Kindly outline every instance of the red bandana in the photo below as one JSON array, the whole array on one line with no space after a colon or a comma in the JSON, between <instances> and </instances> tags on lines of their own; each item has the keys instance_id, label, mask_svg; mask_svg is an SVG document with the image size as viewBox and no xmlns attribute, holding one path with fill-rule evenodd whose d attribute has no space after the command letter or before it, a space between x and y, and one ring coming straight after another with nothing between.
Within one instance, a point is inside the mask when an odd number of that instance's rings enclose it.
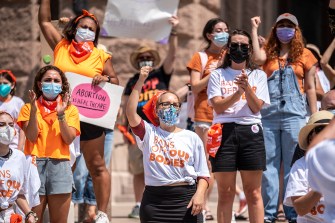
<instances>
[{"instance_id":1,"label":"red bandana","mask_svg":"<svg viewBox=\"0 0 335 223\"><path fill-rule=\"evenodd\" d=\"M49 101L45 100L41 95L40 97L37 101L38 108L41 114L43 119L49 124L53 124L57 117L57 115L56 108L58 103L62 103L62 99L60 95L59 94L55 101Z\"/></svg>"},{"instance_id":2,"label":"red bandana","mask_svg":"<svg viewBox=\"0 0 335 223\"><path fill-rule=\"evenodd\" d=\"M87 59L90 55L94 48L94 46L93 42L82 42L78 43L73 40L72 41L70 45L70 50L69 48L70 55L73 61L77 64Z\"/></svg>"}]
</instances>

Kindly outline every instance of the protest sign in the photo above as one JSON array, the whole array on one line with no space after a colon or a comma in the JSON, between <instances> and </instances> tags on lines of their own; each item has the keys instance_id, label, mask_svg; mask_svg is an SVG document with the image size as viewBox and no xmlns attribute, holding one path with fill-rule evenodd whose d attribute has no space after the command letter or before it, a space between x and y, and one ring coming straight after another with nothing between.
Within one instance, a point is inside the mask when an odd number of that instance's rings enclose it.
<instances>
[{"instance_id":1,"label":"protest sign","mask_svg":"<svg viewBox=\"0 0 335 223\"><path fill-rule=\"evenodd\" d=\"M138 38L151 39L156 41L160 41L168 37L172 27L168 20L171 16L176 14L179 2L179 0L108 0L104 20L102 27L101 36L108 36L121 37Z\"/></svg>"},{"instance_id":2,"label":"protest sign","mask_svg":"<svg viewBox=\"0 0 335 223\"><path fill-rule=\"evenodd\" d=\"M80 115L80 121L110 129L114 129L114 125L117 117L119 107L121 102L121 98L124 88L120 86L104 82L100 83L97 87L92 85L92 78L87 77L75 73L67 72L65 74L69 82L71 90L70 94L71 96L71 103L77 107L79 111Z\"/></svg>"}]
</instances>

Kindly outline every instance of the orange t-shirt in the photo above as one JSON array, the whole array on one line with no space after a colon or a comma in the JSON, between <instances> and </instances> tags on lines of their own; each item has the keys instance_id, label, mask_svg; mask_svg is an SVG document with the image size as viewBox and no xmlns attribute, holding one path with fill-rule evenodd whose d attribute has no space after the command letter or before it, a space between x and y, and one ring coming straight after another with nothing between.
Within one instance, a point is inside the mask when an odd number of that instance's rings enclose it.
<instances>
[{"instance_id":1,"label":"orange t-shirt","mask_svg":"<svg viewBox=\"0 0 335 223\"><path fill-rule=\"evenodd\" d=\"M53 124L49 124L43 119L39 110L37 109L38 137L36 143L33 143L26 139L24 151L25 155L33 155L42 158L66 159L70 160L70 153L69 146L63 140L60 133L59 120L58 122L57 118ZM80 131L79 112L77 108L73 105L69 105L65 111L65 118L68 125L76 129L76 136L80 135ZM31 105L26 103L22 108L19 115L17 123L22 129L24 122L29 121L30 117L30 113Z\"/></svg>"},{"instance_id":2,"label":"orange t-shirt","mask_svg":"<svg viewBox=\"0 0 335 223\"><path fill-rule=\"evenodd\" d=\"M290 64L297 78L300 88L301 93L304 93L304 89L303 82L305 75L305 73L311 69L313 65L317 64L317 60L312 53L308 49L304 48L303 53L296 61ZM278 58L276 59L267 61L263 66L263 69L269 78L273 73L274 71L279 70ZM283 60L283 58L279 58L279 60Z\"/></svg>"},{"instance_id":3,"label":"orange t-shirt","mask_svg":"<svg viewBox=\"0 0 335 223\"><path fill-rule=\"evenodd\" d=\"M194 105L195 114L194 119L196 121L207 122L211 123L213 119L213 108L208 104L207 99L208 99L207 94L207 87L200 92L199 92L196 98ZM216 54L205 51L206 55L207 53L208 60L206 65L202 76L201 79L208 75L214 70L217 68L217 64L220 56L220 54ZM201 73L202 72L202 68L201 59L199 54L198 52L193 55L192 59L188 62L187 68L191 74L191 70L193 70L197 71Z\"/></svg>"},{"instance_id":4,"label":"orange t-shirt","mask_svg":"<svg viewBox=\"0 0 335 223\"><path fill-rule=\"evenodd\" d=\"M83 75L89 77L93 78L97 74L101 75L103 71L104 65L107 60L111 58L111 55L106 53L101 49L94 48L89 57L85 60L77 64L73 61L70 55L69 50L71 42L63 38L56 46L54 50L54 65L61 69L64 72L71 72Z\"/></svg>"}]
</instances>

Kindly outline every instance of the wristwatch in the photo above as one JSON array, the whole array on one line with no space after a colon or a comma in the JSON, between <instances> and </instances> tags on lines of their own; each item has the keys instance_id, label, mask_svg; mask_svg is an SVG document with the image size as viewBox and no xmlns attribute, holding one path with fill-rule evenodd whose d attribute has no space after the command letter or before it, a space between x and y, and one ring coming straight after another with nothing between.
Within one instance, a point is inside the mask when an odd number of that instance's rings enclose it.
<instances>
[{"instance_id":1,"label":"wristwatch","mask_svg":"<svg viewBox=\"0 0 335 223\"><path fill-rule=\"evenodd\" d=\"M109 84L111 80L111 77L107 75L108 80L107 81Z\"/></svg>"}]
</instances>

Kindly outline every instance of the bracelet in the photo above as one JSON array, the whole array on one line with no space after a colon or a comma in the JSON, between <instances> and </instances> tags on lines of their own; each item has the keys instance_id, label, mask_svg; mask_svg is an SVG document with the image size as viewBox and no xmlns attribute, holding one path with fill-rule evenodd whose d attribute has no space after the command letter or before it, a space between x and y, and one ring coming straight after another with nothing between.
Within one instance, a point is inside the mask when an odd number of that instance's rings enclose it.
<instances>
[{"instance_id":1,"label":"bracelet","mask_svg":"<svg viewBox=\"0 0 335 223\"><path fill-rule=\"evenodd\" d=\"M177 31L175 30L171 30L170 35L173 36L177 36Z\"/></svg>"},{"instance_id":2,"label":"bracelet","mask_svg":"<svg viewBox=\"0 0 335 223\"><path fill-rule=\"evenodd\" d=\"M35 212L31 211L29 211L25 216L25 221L29 221L28 220L30 216L30 215L34 215L33 216L35 220L36 223L38 220L37 214Z\"/></svg>"},{"instance_id":3,"label":"bracelet","mask_svg":"<svg viewBox=\"0 0 335 223\"><path fill-rule=\"evenodd\" d=\"M58 121L65 121L65 114L61 114L63 115L57 115L58 117Z\"/></svg>"},{"instance_id":4,"label":"bracelet","mask_svg":"<svg viewBox=\"0 0 335 223\"><path fill-rule=\"evenodd\" d=\"M107 75L106 77L108 78L107 82L110 83L111 79L111 77Z\"/></svg>"}]
</instances>

